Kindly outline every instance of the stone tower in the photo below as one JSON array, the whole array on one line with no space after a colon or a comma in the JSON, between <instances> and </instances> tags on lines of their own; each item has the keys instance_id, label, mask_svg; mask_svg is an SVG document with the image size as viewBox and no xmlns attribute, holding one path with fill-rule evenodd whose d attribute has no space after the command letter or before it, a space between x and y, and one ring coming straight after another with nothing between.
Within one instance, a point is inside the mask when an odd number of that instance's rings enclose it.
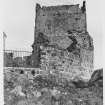
<instances>
[{"instance_id":1,"label":"stone tower","mask_svg":"<svg viewBox=\"0 0 105 105\"><path fill-rule=\"evenodd\" d=\"M59 47L62 51L66 51L71 54L73 55L73 62L76 63L76 58L78 63L75 65L72 64L71 66L75 68L76 67L82 68L85 70L89 70L87 71L92 72L93 68L93 52L94 48L93 45L93 41L88 32L87 31L86 13L86 9L85 2L84 0L82 7L79 7L79 4L73 5L67 5L49 6L42 6L41 8L40 4L36 4L36 14L35 23L34 42L32 46L33 48L32 62L34 67L40 67L41 57L41 51L40 47L43 46L54 45Z\"/></svg>"}]
</instances>

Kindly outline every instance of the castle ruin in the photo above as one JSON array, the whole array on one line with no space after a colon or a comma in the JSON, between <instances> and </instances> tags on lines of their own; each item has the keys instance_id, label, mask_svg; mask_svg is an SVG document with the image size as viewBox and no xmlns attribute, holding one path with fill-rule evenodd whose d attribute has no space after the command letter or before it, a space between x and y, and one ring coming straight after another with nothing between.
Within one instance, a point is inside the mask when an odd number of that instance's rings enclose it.
<instances>
[{"instance_id":1,"label":"castle ruin","mask_svg":"<svg viewBox=\"0 0 105 105\"><path fill-rule=\"evenodd\" d=\"M48 70L52 70L56 69L61 71L70 72L72 77L79 75L90 75L93 71L93 59L94 51L93 40L89 34L87 30L86 11L85 1L83 1L83 3L82 7L79 7L79 4L73 5L68 5L48 6L40 6L40 4L36 4L36 10L35 27L34 38L34 42L32 46L33 48L32 61L33 67L40 67L41 69Z\"/></svg>"}]
</instances>

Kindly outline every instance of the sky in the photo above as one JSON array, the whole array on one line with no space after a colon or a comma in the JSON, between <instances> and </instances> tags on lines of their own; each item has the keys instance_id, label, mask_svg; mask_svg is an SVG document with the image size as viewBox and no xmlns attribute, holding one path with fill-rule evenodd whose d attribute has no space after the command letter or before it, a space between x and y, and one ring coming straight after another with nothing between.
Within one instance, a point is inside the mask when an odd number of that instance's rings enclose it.
<instances>
[{"instance_id":1,"label":"sky","mask_svg":"<svg viewBox=\"0 0 105 105\"><path fill-rule=\"evenodd\" d=\"M5 32L7 36L6 41L6 49L15 50L21 50L32 51L32 49L31 45L33 44L34 39L34 35L35 17L35 6L36 2L41 4L42 5L54 5L69 4L69 5L74 3L75 4L77 3L81 5L83 0L2 0L2 2L0 4L0 16L2 20L0 26L1 28L2 26L2 31L4 31ZM100 68L102 68L102 56L102 41L103 37L102 30L102 7L101 9L102 4L101 0L88 0L86 1L87 15L87 29L89 33L93 39L94 43L94 65L95 69Z\"/></svg>"}]
</instances>

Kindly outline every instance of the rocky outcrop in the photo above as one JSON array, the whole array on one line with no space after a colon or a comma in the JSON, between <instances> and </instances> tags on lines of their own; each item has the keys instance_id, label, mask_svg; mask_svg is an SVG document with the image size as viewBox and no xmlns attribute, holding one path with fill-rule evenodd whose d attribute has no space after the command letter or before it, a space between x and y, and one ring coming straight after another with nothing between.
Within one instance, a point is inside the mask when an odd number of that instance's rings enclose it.
<instances>
[{"instance_id":1,"label":"rocky outcrop","mask_svg":"<svg viewBox=\"0 0 105 105\"><path fill-rule=\"evenodd\" d=\"M95 85L101 87L103 87L103 69L97 69L99 70L95 70L92 75L90 80L89 81L89 86L91 86Z\"/></svg>"},{"instance_id":2,"label":"rocky outcrop","mask_svg":"<svg viewBox=\"0 0 105 105\"><path fill-rule=\"evenodd\" d=\"M94 86L95 87L99 87L103 88L103 69L97 69L99 70L95 70L92 75L89 81L85 82L84 80L81 80L79 79L75 81L74 79L72 82L76 87L77 88L88 88Z\"/></svg>"},{"instance_id":3,"label":"rocky outcrop","mask_svg":"<svg viewBox=\"0 0 105 105\"><path fill-rule=\"evenodd\" d=\"M33 81L28 78L24 75L26 74L17 75L17 73L15 72L6 72L4 76L5 77L4 86L5 86L4 91L4 97L5 105L44 105L66 105L103 105L103 88L101 84L100 86L98 81L102 80L103 75L102 70L96 70L93 74L90 80L90 81L86 82L82 80L78 79L72 80L68 80L65 78L60 77L58 74L54 75L52 74L44 75L40 75L33 78ZM91 82L92 85L89 85L91 80ZM7 76L11 75L10 76L10 77ZM6 75L7 74L9 75Z\"/></svg>"}]
</instances>

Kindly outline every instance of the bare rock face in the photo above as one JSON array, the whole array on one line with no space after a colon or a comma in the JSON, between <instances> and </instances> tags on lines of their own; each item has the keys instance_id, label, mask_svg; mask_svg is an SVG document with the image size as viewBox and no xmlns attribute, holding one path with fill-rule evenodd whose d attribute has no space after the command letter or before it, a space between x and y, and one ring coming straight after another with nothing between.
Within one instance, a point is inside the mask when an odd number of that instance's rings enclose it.
<instances>
[{"instance_id":1,"label":"bare rock face","mask_svg":"<svg viewBox=\"0 0 105 105\"><path fill-rule=\"evenodd\" d=\"M92 74L90 80L86 82L82 80L78 80L80 79L76 80L78 81L74 80L72 82L76 87L77 88L87 88L92 87L103 88L103 69L97 69L99 70L95 70Z\"/></svg>"},{"instance_id":2,"label":"bare rock face","mask_svg":"<svg viewBox=\"0 0 105 105\"><path fill-rule=\"evenodd\" d=\"M35 35L34 43L32 46L33 48L32 63L34 67L40 67L45 70L54 70L63 71L68 73L70 78L80 77L85 79L89 79L90 78L93 71L93 52L94 50L93 41L88 32L87 32L86 13L85 2L83 2L83 5L80 9L79 4L75 5L71 5L51 6L47 6L49 7L43 6L41 7L38 3L36 6L36 12L35 27L35 31L34 35Z\"/></svg>"},{"instance_id":3,"label":"bare rock face","mask_svg":"<svg viewBox=\"0 0 105 105\"><path fill-rule=\"evenodd\" d=\"M95 85L101 87L103 87L103 69L97 69L99 70L95 70L92 75L90 80L89 81L89 86Z\"/></svg>"}]
</instances>

